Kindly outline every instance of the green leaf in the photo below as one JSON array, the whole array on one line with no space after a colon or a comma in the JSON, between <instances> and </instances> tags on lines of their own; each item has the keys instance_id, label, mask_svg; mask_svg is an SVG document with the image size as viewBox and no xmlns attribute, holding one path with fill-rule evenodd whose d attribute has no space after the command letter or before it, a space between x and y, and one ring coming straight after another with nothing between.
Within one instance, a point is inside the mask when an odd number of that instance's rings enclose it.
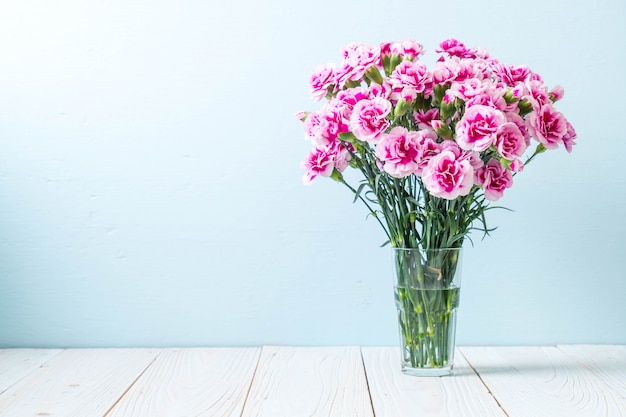
<instances>
[{"instance_id":1,"label":"green leaf","mask_svg":"<svg viewBox=\"0 0 626 417\"><path fill-rule=\"evenodd\" d=\"M356 136L351 132L343 132L338 135L338 136L341 141L346 141L344 142L352 143L356 140L357 140Z\"/></svg>"},{"instance_id":2,"label":"green leaf","mask_svg":"<svg viewBox=\"0 0 626 417\"><path fill-rule=\"evenodd\" d=\"M359 199L361 191L362 191L366 184L364 183L362 183L357 189L355 193L355 196L353 202L354 203Z\"/></svg>"}]
</instances>

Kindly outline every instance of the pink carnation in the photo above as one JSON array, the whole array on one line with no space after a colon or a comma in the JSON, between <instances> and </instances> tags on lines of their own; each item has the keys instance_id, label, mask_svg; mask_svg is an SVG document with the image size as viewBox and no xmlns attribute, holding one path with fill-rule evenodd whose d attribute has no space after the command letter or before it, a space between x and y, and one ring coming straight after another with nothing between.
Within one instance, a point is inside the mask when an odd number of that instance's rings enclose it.
<instances>
[{"instance_id":1,"label":"pink carnation","mask_svg":"<svg viewBox=\"0 0 626 417\"><path fill-rule=\"evenodd\" d=\"M421 62L402 61L394 70L390 77L390 81L392 89L392 93L390 97L394 100L404 99L408 101L414 100L418 94L422 93L427 96L432 93L432 75L428 72L425 64Z\"/></svg>"},{"instance_id":2,"label":"pink carnation","mask_svg":"<svg viewBox=\"0 0 626 417\"><path fill-rule=\"evenodd\" d=\"M550 99L554 102L558 101L563 98L565 92L564 91L564 87L556 85L549 93Z\"/></svg>"},{"instance_id":3,"label":"pink carnation","mask_svg":"<svg viewBox=\"0 0 626 417\"><path fill-rule=\"evenodd\" d=\"M517 159L516 159L512 161L511 162L510 167L512 172L519 173L517 172L522 172L524 168L524 164L521 160Z\"/></svg>"},{"instance_id":4,"label":"pink carnation","mask_svg":"<svg viewBox=\"0 0 626 417\"><path fill-rule=\"evenodd\" d=\"M375 142L390 124L385 117L390 113L392 106L389 101L379 97L376 97L370 100L361 100L355 105L352 113L349 126L353 134L360 140L371 142Z\"/></svg>"},{"instance_id":5,"label":"pink carnation","mask_svg":"<svg viewBox=\"0 0 626 417\"><path fill-rule=\"evenodd\" d=\"M338 72L339 85L343 86L347 80L360 81L369 67L373 66L378 64L380 57L380 49L368 45L357 43L353 43L346 46L346 47L342 52L343 58L342 63L342 67Z\"/></svg>"},{"instance_id":6,"label":"pink carnation","mask_svg":"<svg viewBox=\"0 0 626 417\"><path fill-rule=\"evenodd\" d=\"M530 78L532 73L528 67L524 65L520 66L512 66L497 62L494 62L491 67L493 75L499 80L503 82L508 86L512 87L520 83L527 82Z\"/></svg>"},{"instance_id":7,"label":"pink carnation","mask_svg":"<svg viewBox=\"0 0 626 417\"><path fill-rule=\"evenodd\" d=\"M506 118L502 112L491 107L480 105L475 105L467 109L461 119L456 126L457 135L456 140L461 149L481 152L485 150L495 142L496 134L499 127L506 122Z\"/></svg>"},{"instance_id":8,"label":"pink carnation","mask_svg":"<svg viewBox=\"0 0 626 417\"><path fill-rule=\"evenodd\" d=\"M429 163L424 169L422 177L422 181L427 189L433 196L449 200L469 194L473 184L473 178L474 172L468 159L458 157L456 153L450 150L443 150L442 152L432 157Z\"/></svg>"},{"instance_id":9,"label":"pink carnation","mask_svg":"<svg viewBox=\"0 0 626 417\"><path fill-rule=\"evenodd\" d=\"M423 45L411 39L403 40L399 44L401 51L401 53L406 60L413 60L423 54L424 50Z\"/></svg>"},{"instance_id":10,"label":"pink carnation","mask_svg":"<svg viewBox=\"0 0 626 417\"><path fill-rule=\"evenodd\" d=\"M500 155L509 160L514 160L522 156L526 149L526 144L524 136L517 125L512 122L506 122L499 127L496 133L495 145Z\"/></svg>"},{"instance_id":11,"label":"pink carnation","mask_svg":"<svg viewBox=\"0 0 626 417\"><path fill-rule=\"evenodd\" d=\"M571 153L572 149L575 144L575 140L577 136L577 135L572 125L567 121L566 120L567 126L567 132L563 137L563 142L567 152Z\"/></svg>"},{"instance_id":12,"label":"pink carnation","mask_svg":"<svg viewBox=\"0 0 626 417\"><path fill-rule=\"evenodd\" d=\"M568 132L568 124L563 114L559 112L550 104L542 106L539 110L529 113L526 119L528 129L531 135L541 143L548 149L556 149L559 145L563 143L563 138Z\"/></svg>"},{"instance_id":13,"label":"pink carnation","mask_svg":"<svg viewBox=\"0 0 626 417\"><path fill-rule=\"evenodd\" d=\"M311 88L310 95L314 101L319 101L326 96L328 89L336 83L336 75L335 70L330 64L325 66L319 66L315 68L310 78L310 84Z\"/></svg>"},{"instance_id":14,"label":"pink carnation","mask_svg":"<svg viewBox=\"0 0 626 417\"><path fill-rule=\"evenodd\" d=\"M518 114L514 112L506 112L505 115L508 122L515 123L518 128L523 136L525 141L526 147L530 146L531 141L530 140L530 135L526 126L525 120Z\"/></svg>"},{"instance_id":15,"label":"pink carnation","mask_svg":"<svg viewBox=\"0 0 626 417\"><path fill-rule=\"evenodd\" d=\"M322 148L314 148L305 159L302 163L301 166L305 173L303 177L303 183L310 184L319 176L329 177L335 169L340 172L346 169L351 158L349 151L339 142L337 141Z\"/></svg>"},{"instance_id":16,"label":"pink carnation","mask_svg":"<svg viewBox=\"0 0 626 417\"><path fill-rule=\"evenodd\" d=\"M417 168L415 171L415 175L421 176L425 167L427 166L431 159L442 151L442 145L437 143L437 134L431 130L421 130L417 132L419 140L419 145L417 159Z\"/></svg>"},{"instance_id":17,"label":"pink carnation","mask_svg":"<svg viewBox=\"0 0 626 417\"><path fill-rule=\"evenodd\" d=\"M545 105L552 104L547 88L547 87L542 81L532 80L525 83L526 91L524 98L528 99L535 110L536 110Z\"/></svg>"},{"instance_id":18,"label":"pink carnation","mask_svg":"<svg viewBox=\"0 0 626 417\"><path fill-rule=\"evenodd\" d=\"M384 43L380 45L381 55L387 57L393 55L399 55L405 60L410 60L412 61L420 55L424 53L424 49L421 44L411 39L409 39L399 42L390 42Z\"/></svg>"},{"instance_id":19,"label":"pink carnation","mask_svg":"<svg viewBox=\"0 0 626 417\"><path fill-rule=\"evenodd\" d=\"M444 52L450 56L454 56L462 58L475 58L476 56L475 51L466 47L463 43L455 39L448 39L440 43L440 49L436 50L436 52L440 53Z\"/></svg>"},{"instance_id":20,"label":"pink carnation","mask_svg":"<svg viewBox=\"0 0 626 417\"><path fill-rule=\"evenodd\" d=\"M386 77L383 81L382 85L372 82L369 87L370 97L380 97L386 99L388 99L391 93L391 85Z\"/></svg>"},{"instance_id":21,"label":"pink carnation","mask_svg":"<svg viewBox=\"0 0 626 417\"><path fill-rule=\"evenodd\" d=\"M417 159L420 151L420 137L417 132L408 130L402 127L394 127L388 134L384 134L376 147L375 153L377 157L383 164L384 171L397 178L405 177L415 172L418 168L418 163Z\"/></svg>"},{"instance_id":22,"label":"pink carnation","mask_svg":"<svg viewBox=\"0 0 626 417\"><path fill-rule=\"evenodd\" d=\"M433 82L436 84L444 84L451 81L455 79L459 65L457 61L452 60L448 60L436 62L433 68Z\"/></svg>"},{"instance_id":23,"label":"pink carnation","mask_svg":"<svg viewBox=\"0 0 626 417\"><path fill-rule=\"evenodd\" d=\"M474 60L461 59L455 56L453 56L445 60L436 62L433 68L433 82L437 84L443 84L449 82L462 82L466 80L474 78L483 79L485 78L485 69Z\"/></svg>"},{"instance_id":24,"label":"pink carnation","mask_svg":"<svg viewBox=\"0 0 626 417\"><path fill-rule=\"evenodd\" d=\"M339 91L336 96L336 100L341 103L336 105L342 109L341 113L346 120L350 119L354 107L358 102L362 100L371 98L370 90L365 87L356 87Z\"/></svg>"},{"instance_id":25,"label":"pink carnation","mask_svg":"<svg viewBox=\"0 0 626 417\"><path fill-rule=\"evenodd\" d=\"M447 93L466 101L476 96L481 96L487 94L488 85L481 80L477 78L470 78L461 82L452 84L451 88L449 89Z\"/></svg>"},{"instance_id":26,"label":"pink carnation","mask_svg":"<svg viewBox=\"0 0 626 417\"><path fill-rule=\"evenodd\" d=\"M497 160L492 158L487 164L487 165L477 171L475 180L477 184L483 186L485 198L491 201L495 201L502 197L504 190L511 187L513 183L512 173Z\"/></svg>"},{"instance_id":27,"label":"pink carnation","mask_svg":"<svg viewBox=\"0 0 626 417\"><path fill-rule=\"evenodd\" d=\"M307 135L314 143L318 147L323 147L335 141L339 134L348 131L348 126L342 114L342 109L334 104L337 102L330 102L319 112L312 112L307 118L304 123L304 128Z\"/></svg>"},{"instance_id":28,"label":"pink carnation","mask_svg":"<svg viewBox=\"0 0 626 417\"><path fill-rule=\"evenodd\" d=\"M420 110L414 113L414 119L420 129L432 129L431 124L433 120L439 120L439 108L432 108L427 111Z\"/></svg>"}]
</instances>

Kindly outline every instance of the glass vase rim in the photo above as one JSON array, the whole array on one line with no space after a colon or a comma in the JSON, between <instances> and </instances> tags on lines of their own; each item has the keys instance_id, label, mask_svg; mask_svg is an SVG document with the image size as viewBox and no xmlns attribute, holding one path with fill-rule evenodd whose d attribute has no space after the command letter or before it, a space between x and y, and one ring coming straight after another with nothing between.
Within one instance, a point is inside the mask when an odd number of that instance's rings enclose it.
<instances>
[{"instance_id":1,"label":"glass vase rim","mask_svg":"<svg viewBox=\"0 0 626 417\"><path fill-rule=\"evenodd\" d=\"M419 251L424 252L429 251L427 252L434 251L462 251L463 249L462 247L440 248L411 248L391 247L392 251Z\"/></svg>"}]
</instances>

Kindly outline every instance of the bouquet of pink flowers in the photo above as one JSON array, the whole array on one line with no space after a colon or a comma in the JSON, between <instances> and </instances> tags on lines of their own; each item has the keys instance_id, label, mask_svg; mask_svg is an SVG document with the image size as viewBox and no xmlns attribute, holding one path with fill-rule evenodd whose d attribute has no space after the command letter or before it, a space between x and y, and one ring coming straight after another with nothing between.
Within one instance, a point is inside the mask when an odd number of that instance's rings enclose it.
<instances>
[{"instance_id":1,"label":"bouquet of pink flowers","mask_svg":"<svg viewBox=\"0 0 626 417\"><path fill-rule=\"evenodd\" d=\"M419 59L424 51L422 45L412 40L375 46L349 44L344 51L340 67L329 65L317 67L310 79L312 99L327 101L319 111L298 113L304 124L305 135L314 147L302 163L305 183L310 183L320 176L329 177L346 185L354 194L354 201L361 200L383 228L394 251L397 282L395 294L403 347L403 369L416 373L426 368L438 375L451 370L454 347L454 316L459 299L458 264L464 240L473 228L489 234L484 212L513 185L513 179L533 158L547 150L562 147L571 152L576 136L575 130L554 104L565 94L561 87L548 88L539 75L525 66L509 66L492 57L483 49L468 48L458 40L450 39L440 43L440 56L431 70ZM360 171L362 179L358 186L350 185L342 173L349 167Z\"/></svg>"},{"instance_id":2,"label":"bouquet of pink flowers","mask_svg":"<svg viewBox=\"0 0 626 417\"><path fill-rule=\"evenodd\" d=\"M553 104L563 97L564 89L558 86L549 90L539 75L525 66L511 66L500 62L482 49L471 49L453 38L440 43L440 55L431 72L419 58L424 52L422 45L412 40L395 43L385 43L377 47L352 43L343 50L341 66L326 65L316 68L310 79L312 98L317 101L326 98L324 106L318 111L298 113L304 124L305 136L313 143L313 149L302 163L305 184L320 176L332 178L347 185L379 221L393 247L451 248L461 246L474 221L478 219L487 233L484 215L490 201L498 200L513 183L513 177L539 153L562 146L570 153L576 137L574 128ZM346 183L342 173L348 166L360 170L365 178L357 188ZM523 159L535 140L535 146L529 157Z\"/></svg>"}]
</instances>

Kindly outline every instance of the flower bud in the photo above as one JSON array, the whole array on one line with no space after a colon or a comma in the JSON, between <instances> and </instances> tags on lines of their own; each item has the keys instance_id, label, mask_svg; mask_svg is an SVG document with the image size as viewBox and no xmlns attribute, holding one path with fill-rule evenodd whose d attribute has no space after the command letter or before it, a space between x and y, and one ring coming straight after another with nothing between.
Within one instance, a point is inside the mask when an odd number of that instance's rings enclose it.
<instances>
[{"instance_id":1,"label":"flower bud","mask_svg":"<svg viewBox=\"0 0 626 417\"><path fill-rule=\"evenodd\" d=\"M450 102L448 103L445 99L441 102L440 107L440 117L445 120L452 116L455 113L456 109L455 105L455 101Z\"/></svg>"},{"instance_id":2,"label":"flower bud","mask_svg":"<svg viewBox=\"0 0 626 417\"><path fill-rule=\"evenodd\" d=\"M344 182L344 180L342 174L337 169L333 169L333 171L330 177L332 179L339 182Z\"/></svg>"},{"instance_id":3,"label":"flower bud","mask_svg":"<svg viewBox=\"0 0 626 417\"><path fill-rule=\"evenodd\" d=\"M514 160L510 162L510 168L513 172L517 173L518 172L522 172L524 168L524 164L521 160L517 159Z\"/></svg>"},{"instance_id":4,"label":"flower bud","mask_svg":"<svg viewBox=\"0 0 626 417\"><path fill-rule=\"evenodd\" d=\"M555 102L563 98L564 94L564 88L560 86L556 85L550 92L549 95L552 102Z\"/></svg>"},{"instance_id":5,"label":"flower bud","mask_svg":"<svg viewBox=\"0 0 626 417\"><path fill-rule=\"evenodd\" d=\"M434 93L433 106L439 106L447 90L446 86L438 84L435 84L433 88Z\"/></svg>"},{"instance_id":6,"label":"flower bud","mask_svg":"<svg viewBox=\"0 0 626 417\"><path fill-rule=\"evenodd\" d=\"M345 83L346 87L350 88L354 88L359 86L361 85L360 81L357 81L348 79Z\"/></svg>"},{"instance_id":7,"label":"flower bud","mask_svg":"<svg viewBox=\"0 0 626 417\"><path fill-rule=\"evenodd\" d=\"M391 74L395 69L402 61L402 57L398 54L392 54L390 58L389 67L389 74Z\"/></svg>"},{"instance_id":8,"label":"flower bud","mask_svg":"<svg viewBox=\"0 0 626 417\"><path fill-rule=\"evenodd\" d=\"M520 111L520 116L523 116L529 113L534 110L533 109L532 105L526 98L518 102L518 107Z\"/></svg>"},{"instance_id":9,"label":"flower bud","mask_svg":"<svg viewBox=\"0 0 626 417\"><path fill-rule=\"evenodd\" d=\"M513 90L511 89L509 89L504 95L503 97L506 103L509 104L510 104L519 100L518 99L515 95Z\"/></svg>"},{"instance_id":10,"label":"flower bud","mask_svg":"<svg viewBox=\"0 0 626 417\"><path fill-rule=\"evenodd\" d=\"M441 138L446 139L452 139L453 137L452 131L451 128L440 120L432 120L431 125L435 131Z\"/></svg>"},{"instance_id":11,"label":"flower bud","mask_svg":"<svg viewBox=\"0 0 626 417\"><path fill-rule=\"evenodd\" d=\"M365 74L365 76L373 82L377 83L377 84L381 85L383 84L383 80L382 76L380 72L376 66L370 66L367 70Z\"/></svg>"},{"instance_id":12,"label":"flower bud","mask_svg":"<svg viewBox=\"0 0 626 417\"><path fill-rule=\"evenodd\" d=\"M402 116L407 113L407 112L410 108L410 104L404 99L399 99L394 110L394 118L398 118Z\"/></svg>"},{"instance_id":13,"label":"flower bud","mask_svg":"<svg viewBox=\"0 0 626 417\"><path fill-rule=\"evenodd\" d=\"M300 111L296 113L296 118L302 122L306 121L307 117L309 116L310 112L306 111Z\"/></svg>"}]
</instances>

